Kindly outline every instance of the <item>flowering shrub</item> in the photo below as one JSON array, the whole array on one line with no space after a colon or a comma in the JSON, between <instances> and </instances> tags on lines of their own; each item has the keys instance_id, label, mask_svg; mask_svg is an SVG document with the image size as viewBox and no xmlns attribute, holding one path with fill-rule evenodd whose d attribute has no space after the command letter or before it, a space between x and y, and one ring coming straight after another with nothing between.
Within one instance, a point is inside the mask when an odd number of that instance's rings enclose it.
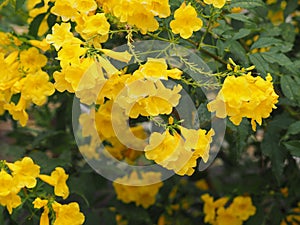
<instances>
[{"instance_id":1,"label":"flowering shrub","mask_svg":"<svg viewBox=\"0 0 300 225\"><path fill-rule=\"evenodd\" d=\"M300 195L299 191L300 123L300 77L299 32L300 10L299 1L255 0L248 1L238 0L81 0L6 0L0 2L0 63L2 71L0 78L0 224L38 224L42 225L97 224L155 224L159 225L192 224L232 225L251 224L299 225Z\"/></svg>"}]
</instances>

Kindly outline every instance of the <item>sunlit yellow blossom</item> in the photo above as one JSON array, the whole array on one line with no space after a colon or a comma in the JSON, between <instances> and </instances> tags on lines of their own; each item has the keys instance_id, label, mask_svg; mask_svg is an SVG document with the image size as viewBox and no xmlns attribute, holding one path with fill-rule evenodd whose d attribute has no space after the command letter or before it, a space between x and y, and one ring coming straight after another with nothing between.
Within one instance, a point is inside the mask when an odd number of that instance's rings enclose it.
<instances>
[{"instance_id":1,"label":"sunlit yellow blossom","mask_svg":"<svg viewBox=\"0 0 300 225\"><path fill-rule=\"evenodd\" d=\"M54 225L81 225L84 223L85 219L85 218L84 214L80 212L80 208L78 204L79 203L74 202L64 205L59 204L59 203L56 202L52 204L53 209L55 213L55 220L53 224Z\"/></svg>"},{"instance_id":2,"label":"sunlit yellow blossom","mask_svg":"<svg viewBox=\"0 0 300 225\"><path fill-rule=\"evenodd\" d=\"M206 130L200 129L196 130L192 129L187 129L183 127L180 127L181 133L185 139L185 147L189 149L193 149L194 153L193 154L198 156L202 158L204 162L207 162L209 157L210 144L212 141L212 136L214 135L214 131L211 129L206 135Z\"/></svg>"},{"instance_id":3,"label":"sunlit yellow blossom","mask_svg":"<svg viewBox=\"0 0 300 225\"><path fill-rule=\"evenodd\" d=\"M76 44L80 44L83 42L79 39L74 37L72 33L70 32L71 26L71 24L69 23L64 23L58 24L56 23L52 28L52 34L48 34L46 37L47 42L55 47L56 50L59 50L65 43L72 44L72 43Z\"/></svg>"},{"instance_id":4,"label":"sunlit yellow blossom","mask_svg":"<svg viewBox=\"0 0 300 225\"><path fill-rule=\"evenodd\" d=\"M185 2L183 2L181 6L175 11L174 16L174 20L170 21L170 26L174 34L180 34L181 38L187 39L191 37L194 31L196 31L200 30L203 24L202 20L197 17L197 13L194 7L189 3L187 6Z\"/></svg>"},{"instance_id":5,"label":"sunlit yellow blossom","mask_svg":"<svg viewBox=\"0 0 300 225\"><path fill-rule=\"evenodd\" d=\"M61 61L61 65L62 64L66 63L68 65L73 64L71 65L78 64L79 64L80 58L82 56L86 53L87 49L83 48L79 43L65 43L60 50L59 50L57 59Z\"/></svg>"},{"instance_id":6,"label":"sunlit yellow blossom","mask_svg":"<svg viewBox=\"0 0 300 225\"><path fill-rule=\"evenodd\" d=\"M257 77L253 77L249 74L237 77L231 76L226 77L223 85L215 100L211 101L207 106L210 112L216 111L217 117L224 118L229 115L229 119L236 125L239 125L243 117L249 118L251 119L252 129L256 131L256 122L261 125L263 118L269 117L273 109L277 107L275 105L278 101L278 96L275 92L272 82L272 78L270 74L267 75L266 80L258 76Z\"/></svg>"},{"instance_id":7,"label":"sunlit yellow blossom","mask_svg":"<svg viewBox=\"0 0 300 225\"><path fill-rule=\"evenodd\" d=\"M27 102L21 95L21 98L19 100L17 105L14 105L16 104L12 102L8 104L4 104L3 108L9 112L12 115L13 119L20 122L21 126L25 126L28 120L28 115L26 111L27 103Z\"/></svg>"},{"instance_id":8,"label":"sunlit yellow blossom","mask_svg":"<svg viewBox=\"0 0 300 225\"><path fill-rule=\"evenodd\" d=\"M53 84L49 81L49 77L47 73L41 70L40 70L34 74L29 74L18 83L23 98L28 101L32 101L34 103L39 106L43 105L46 101L48 96L50 96L54 93L55 89Z\"/></svg>"},{"instance_id":9,"label":"sunlit yellow blossom","mask_svg":"<svg viewBox=\"0 0 300 225\"><path fill-rule=\"evenodd\" d=\"M46 40L46 39L41 40L43 41L35 40L29 40L30 44L37 48L41 49L42 51L46 51L50 49L50 45Z\"/></svg>"},{"instance_id":10,"label":"sunlit yellow blossom","mask_svg":"<svg viewBox=\"0 0 300 225\"><path fill-rule=\"evenodd\" d=\"M52 186L54 186L54 192L56 196L64 197L62 198L65 199L69 196L69 189L66 183L67 179L68 179L69 175L66 174L63 168L59 167L57 167L51 174L51 176L45 175L39 175L39 178L45 182Z\"/></svg>"},{"instance_id":11,"label":"sunlit yellow blossom","mask_svg":"<svg viewBox=\"0 0 300 225\"><path fill-rule=\"evenodd\" d=\"M77 27L76 25L76 31L80 33L83 38L87 40L92 38L96 36L97 35L101 35L103 36L108 34L110 28L110 24L107 21L107 19L104 13L97 13L97 14L89 16L81 16L81 23L78 23Z\"/></svg>"},{"instance_id":12,"label":"sunlit yellow blossom","mask_svg":"<svg viewBox=\"0 0 300 225\"><path fill-rule=\"evenodd\" d=\"M0 84L0 91L2 91L10 89L14 84L16 82L20 79L21 79L21 76L18 71L18 64L16 61L18 54L18 52L16 51L5 57L6 56L2 53L0 53L0 65L1 69Z\"/></svg>"},{"instance_id":13,"label":"sunlit yellow blossom","mask_svg":"<svg viewBox=\"0 0 300 225\"><path fill-rule=\"evenodd\" d=\"M142 76L148 79L155 80L162 79L167 80L169 76L170 77L174 79L180 79L183 72L178 69L172 69L168 70L168 66L165 60L166 59L161 58L157 59L153 58L148 58L146 63L145 64L140 66L139 69L132 75L136 75L137 73L141 73Z\"/></svg>"},{"instance_id":14,"label":"sunlit yellow blossom","mask_svg":"<svg viewBox=\"0 0 300 225\"><path fill-rule=\"evenodd\" d=\"M34 72L38 70L42 67L46 65L47 61L47 57L42 54L40 54L37 48L33 47L32 47L28 49L20 52L20 61L22 69L27 72Z\"/></svg>"},{"instance_id":15,"label":"sunlit yellow blossom","mask_svg":"<svg viewBox=\"0 0 300 225\"><path fill-rule=\"evenodd\" d=\"M77 15L79 13L76 8L73 7L72 2L73 1L60 0L56 0L55 3L55 4L51 9L51 13L53 14L61 17L63 22L65 22L69 20L74 20L74 19Z\"/></svg>"},{"instance_id":16,"label":"sunlit yellow blossom","mask_svg":"<svg viewBox=\"0 0 300 225\"><path fill-rule=\"evenodd\" d=\"M9 168L12 172L12 174L18 187L22 188L24 187L31 188L35 187L37 182L36 179L38 176L40 172L40 167L34 163L32 159L28 157L24 157L22 160L14 162L15 163L6 163Z\"/></svg>"},{"instance_id":17,"label":"sunlit yellow blossom","mask_svg":"<svg viewBox=\"0 0 300 225\"><path fill-rule=\"evenodd\" d=\"M147 184L155 182L156 180L160 180L161 174L156 172L141 172L138 174L134 170L129 176L127 175L121 178L118 178L114 181L113 185L117 195L117 199L118 199L126 203L134 202L137 206L141 205L145 208L147 208L155 203L156 196L159 190L163 186L163 182L157 182L150 185L145 185ZM124 185L121 183L127 183L133 185Z\"/></svg>"},{"instance_id":18,"label":"sunlit yellow blossom","mask_svg":"<svg viewBox=\"0 0 300 225\"><path fill-rule=\"evenodd\" d=\"M54 85L56 90L58 90L60 92L69 91L67 92L74 93L74 90L70 82L66 81L65 77L65 73L64 72L66 71L60 71L62 72L56 71L53 73L53 76L55 81Z\"/></svg>"},{"instance_id":19,"label":"sunlit yellow blossom","mask_svg":"<svg viewBox=\"0 0 300 225\"><path fill-rule=\"evenodd\" d=\"M177 150L177 148L183 148L180 135L176 132L172 135L169 130L168 130L161 134L156 132L152 133L150 137L149 143L150 144L145 147L145 154L146 158L150 160L154 160L156 163L160 164L165 161L174 161L178 159L180 151Z\"/></svg>"},{"instance_id":20,"label":"sunlit yellow blossom","mask_svg":"<svg viewBox=\"0 0 300 225\"><path fill-rule=\"evenodd\" d=\"M150 80L137 80L127 85L127 89L122 92L122 96L116 100L121 107L125 109L126 113L132 118L136 118L140 115L145 116L156 116L162 114L170 114L175 106L178 105L181 96L179 93L183 87L181 85L177 85L173 87L173 89L166 88L162 82L158 80L154 82Z\"/></svg>"},{"instance_id":21,"label":"sunlit yellow blossom","mask_svg":"<svg viewBox=\"0 0 300 225\"><path fill-rule=\"evenodd\" d=\"M216 215L214 201L213 196L212 198L209 194L205 194L201 196L201 198L204 202L204 204L203 211L205 215L204 220L205 223L214 223Z\"/></svg>"},{"instance_id":22,"label":"sunlit yellow blossom","mask_svg":"<svg viewBox=\"0 0 300 225\"><path fill-rule=\"evenodd\" d=\"M1 169L0 174L0 205L5 206L6 206L10 214L12 213L13 208L14 208L18 207L21 203L21 198L16 194L18 193L20 189L15 186L15 183L12 176L5 171Z\"/></svg>"},{"instance_id":23,"label":"sunlit yellow blossom","mask_svg":"<svg viewBox=\"0 0 300 225\"><path fill-rule=\"evenodd\" d=\"M227 0L205 0L203 1L207 4L213 4L213 6L217 8L221 8L225 5L226 1Z\"/></svg>"},{"instance_id":24,"label":"sunlit yellow blossom","mask_svg":"<svg viewBox=\"0 0 300 225\"><path fill-rule=\"evenodd\" d=\"M75 0L73 3L73 7L77 9L78 11L82 13L87 14L90 12L91 12L97 9L97 5L96 1L92 0Z\"/></svg>"},{"instance_id":25,"label":"sunlit yellow blossom","mask_svg":"<svg viewBox=\"0 0 300 225\"><path fill-rule=\"evenodd\" d=\"M155 15L153 16L159 16L161 18L165 18L169 16L170 16L170 9L169 0L146 0L147 8L149 10Z\"/></svg>"},{"instance_id":26,"label":"sunlit yellow blossom","mask_svg":"<svg viewBox=\"0 0 300 225\"><path fill-rule=\"evenodd\" d=\"M234 215L244 221L248 219L249 217L254 215L256 211L256 208L253 206L252 201L250 197L236 196L238 197L235 197L229 208L232 210L233 215Z\"/></svg>"}]
</instances>

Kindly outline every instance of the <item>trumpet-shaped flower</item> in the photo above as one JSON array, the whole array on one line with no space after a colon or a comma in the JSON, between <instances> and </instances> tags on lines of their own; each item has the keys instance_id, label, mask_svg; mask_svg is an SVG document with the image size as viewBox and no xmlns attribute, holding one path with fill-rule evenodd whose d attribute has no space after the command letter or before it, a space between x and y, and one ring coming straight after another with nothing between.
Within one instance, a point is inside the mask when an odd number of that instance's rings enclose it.
<instances>
[{"instance_id":1,"label":"trumpet-shaped flower","mask_svg":"<svg viewBox=\"0 0 300 225\"><path fill-rule=\"evenodd\" d=\"M232 203L229 208L231 209L234 215L244 221L248 219L249 217L254 215L256 211L256 207L253 206L252 201L250 197L238 196L236 197L235 197Z\"/></svg>"},{"instance_id":2,"label":"trumpet-shaped flower","mask_svg":"<svg viewBox=\"0 0 300 225\"><path fill-rule=\"evenodd\" d=\"M65 173L64 169L60 167L57 167L51 174L51 176L45 175L39 175L39 178L45 182L52 186L54 186L54 192L56 196L59 196L65 199L69 196L69 189L66 183L67 180L69 176Z\"/></svg>"},{"instance_id":3,"label":"trumpet-shaped flower","mask_svg":"<svg viewBox=\"0 0 300 225\"><path fill-rule=\"evenodd\" d=\"M181 6L175 11L174 16L174 20L170 21L170 26L174 34L180 34L181 38L187 39L191 37L194 31L196 31L200 30L203 24L202 20L197 17L197 13L194 7L189 3L187 6L185 2L183 2Z\"/></svg>"},{"instance_id":4,"label":"trumpet-shaped flower","mask_svg":"<svg viewBox=\"0 0 300 225\"><path fill-rule=\"evenodd\" d=\"M275 105L278 101L278 96L275 92L272 82L272 78L270 74L267 75L266 80L260 77L253 77L249 74L237 77L231 76L226 78L222 87L215 100L211 101L207 106L209 111L213 112L216 111L216 116L222 118L229 116L229 118L235 125L239 125L243 117L250 118L251 120L252 128L255 132L256 128L256 122L261 125L263 118L269 117L273 109L277 107Z\"/></svg>"},{"instance_id":5,"label":"trumpet-shaped flower","mask_svg":"<svg viewBox=\"0 0 300 225\"><path fill-rule=\"evenodd\" d=\"M41 70L40 70L34 74L30 74L28 75L20 81L18 85L21 90L22 95L24 99L28 101L32 101L34 103L39 106L43 105L46 101L48 96L51 96L55 91L54 85L50 82L49 81L49 77L47 73Z\"/></svg>"},{"instance_id":6,"label":"trumpet-shaped flower","mask_svg":"<svg viewBox=\"0 0 300 225\"><path fill-rule=\"evenodd\" d=\"M85 218L84 214L80 212L80 208L78 204L79 203L74 202L68 203L70 204L63 205L56 202L55 201L52 205L52 207L55 213L55 220L53 224L54 225L71 225L69 224L76 225L81 225L84 223L85 219Z\"/></svg>"},{"instance_id":7,"label":"trumpet-shaped flower","mask_svg":"<svg viewBox=\"0 0 300 225\"><path fill-rule=\"evenodd\" d=\"M32 159L28 157L25 157L21 160L17 161L13 163L6 163L6 164L12 172L12 174L18 187L21 188L25 187L30 188L31 188L35 187L37 182L36 179L39 175L40 171L40 167L34 163Z\"/></svg>"},{"instance_id":8,"label":"trumpet-shaped flower","mask_svg":"<svg viewBox=\"0 0 300 225\"><path fill-rule=\"evenodd\" d=\"M21 96L16 106L15 103L11 102L11 103L4 104L3 108L9 112L12 116L14 120L19 121L21 125L22 126L24 127L27 123L28 119L28 115L26 111L27 104L28 102Z\"/></svg>"},{"instance_id":9,"label":"trumpet-shaped flower","mask_svg":"<svg viewBox=\"0 0 300 225\"><path fill-rule=\"evenodd\" d=\"M21 198L16 194L19 192L20 188L16 187L15 182L13 177L5 171L1 169L0 174L0 205L5 206L6 206L10 214L12 213L13 208L14 208L18 207L21 203Z\"/></svg>"},{"instance_id":10,"label":"trumpet-shaped flower","mask_svg":"<svg viewBox=\"0 0 300 225\"><path fill-rule=\"evenodd\" d=\"M40 54L37 48L33 47L32 47L28 49L20 52L20 65L24 71L29 72L35 72L45 66L47 62L47 57L42 54Z\"/></svg>"},{"instance_id":11,"label":"trumpet-shaped flower","mask_svg":"<svg viewBox=\"0 0 300 225\"><path fill-rule=\"evenodd\" d=\"M155 203L156 196L159 190L163 186L163 182L159 182L153 183L153 181L160 180L161 174L154 172L142 172L138 175L134 170L129 176L127 175L121 178L118 178L114 181L113 185L117 195L117 199L118 199L126 203L134 202L137 206L141 205L145 208L147 208ZM153 184L146 185L144 184L149 184L149 182ZM125 185L126 183L131 185Z\"/></svg>"},{"instance_id":12,"label":"trumpet-shaped flower","mask_svg":"<svg viewBox=\"0 0 300 225\"><path fill-rule=\"evenodd\" d=\"M39 208L44 208L44 210L42 214L41 213L40 221L40 225L47 225L51 224L49 222L49 214L48 216L49 212L48 203L50 201L46 200L43 200L39 198L36 198L33 202L34 208L41 209Z\"/></svg>"}]
</instances>

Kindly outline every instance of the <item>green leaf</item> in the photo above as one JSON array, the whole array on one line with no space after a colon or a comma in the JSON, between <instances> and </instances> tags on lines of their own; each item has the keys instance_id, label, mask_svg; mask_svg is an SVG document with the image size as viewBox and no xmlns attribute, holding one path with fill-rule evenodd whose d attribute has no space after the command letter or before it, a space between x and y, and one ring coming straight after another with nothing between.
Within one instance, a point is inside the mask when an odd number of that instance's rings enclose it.
<instances>
[{"instance_id":1,"label":"green leaf","mask_svg":"<svg viewBox=\"0 0 300 225\"><path fill-rule=\"evenodd\" d=\"M300 121L298 121L294 123L289 126L287 133L287 135L292 135L299 134L300 132Z\"/></svg>"},{"instance_id":2,"label":"green leaf","mask_svg":"<svg viewBox=\"0 0 300 225\"><path fill-rule=\"evenodd\" d=\"M271 37L262 37L260 38L252 44L251 48L250 49L252 50L256 48L268 47L274 45L282 43L282 41L278 39Z\"/></svg>"},{"instance_id":3,"label":"green leaf","mask_svg":"<svg viewBox=\"0 0 300 225\"><path fill-rule=\"evenodd\" d=\"M247 9L250 9L258 7L264 7L265 5L265 3L261 0L232 0L230 6L230 8L239 7Z\"/></svg>"},{"instance_id":4,"label":"green leaf","mask_svg":"<svg viewBox=\"0 0 300 225\"><path fill-rule=\"evenodd\" d=\"M292 122L294 121L288 115L284 113L277 116L273 118L273 120L268 124L267 129L264 135L264 138L261 144L262 153L270 158L272 169L272 171L278 182L279 182L283 172L284 165L284 161L286 158L286 150L280 143L281 134L282 130L287 129L288 125Z\"/></svg>"},{"instance_id":5,"label":"green leaf","mask_svg":"<svg viewBox=\"0 0 300 225\"><path fill-rule=\"evenodd\" d=\"M35 17L29 26L29 35L36 37L37 37L38 31L41 24L46 15L46 13L42 13L44 14L41 14Z\"/></svg>"},{"instance_id":6,"label":"green leaf","mask_svg":"<svg viewBox=\"0 0 300 225\"><path fill-rule=\"evenodd\" d=\"M229 48L231 52L235 57L233 58L240 60L244 65L248 65L249 61L248 63L248 58L246 56L246 52L242 45L237 41L235 40L229 40L227 44L229 45Z\"/></svg>"},{"instance_id":7,"label":"green leaf","mask_svg":"<svg viewBox=\"0 0 300 225\"><path fill-rule=\"evenodd\" d=\"M281 88L283 93L287 98L300 104L300 93L299 89L300 83L300 78L298 77L286 75L285 75L281 77Z\"/></svg>"},{"instance_id":8,"label":"green leaf","mask_svg":"<svg viewBox=\"0 0 300 225\"><path fill-rule=\"evenodd\" d=\"M15 5L16 10L20 10L23 6L25 2L25 0L16 0L16 7Z\"/></svg>"},{"instance_id":9,"label":"green leaf","mask_svg":"<svg viewBox=\"0 0 300 225\"><path fill-rule=\"evenodd\" d=\"M283 144L287 149L290 153L292 155L296 157L300 157L300 141L298 140L292 140L294 141L283 142Z\"/></svg>"},{"instance_id":10,"label":"green leaf","mask_svg":"<svg viewBox=\"0 0 300 225\"><path fill-rule=\"evenodd\" d=\"M251 33L251 30L243 28L241 29L236 33L235 34L233 37L234 41L235 40L243 38L247 36Z\"/></svg>"},{"instance_id":11,"label":"green leaf","mask_svg":"<svg viewBox=\"0 0 300 225\"><path fill-rule=\"evenodd\" d=\"M286 55L282 53L272 52L265 52L261 53L262 57L267 61L271 63L277 63L282 66L289 70L291 72L295 74L299 73L298 72L297 69L294 68L293 63Z\"/></svg>"},{"instance_id":12,"label":"green leaf","mask_svg":"<svg viewBox=\"0 0 300 225\"><path fill-rule=\"evenodd\" d=\"M251 22L249 21L250 19L249 17L244 15L245 14L234 13L232 14L231 14L225 16L239 21L243 22L247 23L245 22Z\"/></svg>"},{"instance_id":13,"label":"green leaf","mask_svg":"<svg viewBox=\"0 0 300 225\"><path fill-rule=\"evenodd\" d=\"M269 65L266 61L262 58L261 53L257 53L249 55L249 57L250 61L254 64L257 70L265 76L268 72L271 72Z\"/></svg>"}]
</instances>

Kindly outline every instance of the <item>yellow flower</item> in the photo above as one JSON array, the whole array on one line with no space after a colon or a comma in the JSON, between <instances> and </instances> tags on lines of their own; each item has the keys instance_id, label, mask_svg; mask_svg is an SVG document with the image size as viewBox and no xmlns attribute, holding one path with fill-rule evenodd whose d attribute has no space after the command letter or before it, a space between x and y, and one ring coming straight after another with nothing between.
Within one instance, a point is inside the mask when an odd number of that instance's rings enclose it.
<instances>
[{"instance_id":1,"label":"yellow flower","mask_svg":"<svg viewBox=\"0 0 300 225\"><path fill-rule=\"evenodd\" d=\"M58 24L56 23L52 28L52 34L48 34L46 37L46 39L49 44L53 44L53 45L57 51L58 50L66 43L71 44L71 43L76 44L80 44L83 42L79 39L74 37L72 33L70 32L71 26L71 24L69 23L64 23Z\"/></svg>"},{"instance_id":2,"label":"yellow flower","mask_svg":"<svg viewBox=\"0 0 300 225\"><path fill-rule=\"evenodd\" d=\"M204 202L204 204L203 211L205 215L204 220L205 223L209 223L213 224L215 220L216 215L214 201L213 196L212 198L209 194L205 194L201 196L201 198Z\"/></svg>"},{"instance_id":3,"label":"yellow flower","mask_svg":"<svg viewBox=\"0 0 300 225\"><path fill-rule=\"evenodd\" d=\"M157 58L148 58L146 63L145 64L140 66L139 69L132 75L141 75L146 78L150 80L154 80L155 81L160 79L167 80L169 76L170 77L174 79L180 79L183 72L178 69L174 69L168 70L168 66L165 60L166 59L161 58L155 59ZM137 74L137 73L141 73L142 74Z\"/></svg>"},{"instance_id":4,"label":"yellow flower","mask_svg":"<svg viewBox=\"0 0 300 225\"><path fill-rule=\"evenodd\" d=\"M185 147L189 149L193 149L194 151L193 155L194 154L202 158L204 162L207 162L209 157L210 144L212 141L212 136L214 135L214 131L211 129L206 135L206 130L200 129L196 130L192 129L187 129L183 127L180 127L181 134L182 134L185 139Z\"/></svg>"},{"instance_id":5,"label":"yellow flower","mask_svg":"<svg viewBox=\"0 0 300 225\"><path fill-rule=\"evenodd\" d=\"M226 1L227 0L205 0L203 1L207 4L214 4L212 5L216 8L221 8L225 5Z\"/></svg>"},{"instance_id":6,"label":"yellow flower","mask_svg":"<svg viewBox=\"0 0 300 225\"><path fill-rule=\"evenodd\" d=\"M3 108L9 112L12 116L14 120L19 121L21 125L22 126L24 127L27 123L28 119L28 115L26 111L27 103L27 101L21 96L17 105L14 105L16 104L12 102L9 104L4 104Z\"/></svg>"},{"instance_id":7,"label":"yellow flower","mask_svg":"<svg viewBox=\"0 0 300 225\"><path fill-rule=\"evenodd\" d=\"M48 213L49 215L49 209L47 205L48 205L48 200L43 200L39 198L36 198L33 202L34 208L35 208L39 209L43 207L44 209L44 210L41 216L40 221L40 225L49 225L49 218Z\"/></svg>"},{"instance_id":8,"label":"yellow flower","mask_svg":"<svg viewBox=\"0 0 300 225\"><path fill-rule=\"evenodd\" d=\"M256 209L253 205L250 197L236 196L233 201L229 207L230 211L231 209L233 214L234 215L244 221L248 219L249 217L254 215L256 211Z\"/></svg>"},{"instance_id":9,"label":"yellow flower","mask_svg":"<svg viewBox=\"0 0 300 225\"><path fill-rule=\"evenodd\" d=\"M19 85L22 86L21 89L22 96L25 100L30 101L34 103L39 106L43 105L47 101L47 97L52 95L55 91L54 85L50 82L49 81L49 77L47 73L41 70L39 70L34 74L30 74L21 80Z\"/></svg>"},{"instance_id":10,"label":"yellow flower","mask_svg":"<svg viewBox=\"0 0 300 225\"><path fill-rule=\"evenodd\" d=\"M36 47L42 50L42 51L46 51L50 49L50 45L46 40L46 39L41 40L43 41L35 40L29 40L29 43L35 47Z\"/></svg>"},{"instance_id":11,"label":"yellow flower","mask_svg":"<svg viewBox=\"0 0 300 225\"><path fill-rule=\"evenodd\" d=\"M0 65L1 69L0 84L0 91L2 91L10 89L14 84L16 82L21 78L21 76L18 71L18 65L16 62L16 60L18 56L18 51L16 51L9 54L9 55L5 57L6 56L2 53L0 53Z\"/></svg>"},{"instance_id":12,"label":"yellow flower","mask_svg":"<svg viewBox=\"0 0 300 225\"><path fill-rule=\"evenodd\" d=\"M161 18L165 18L169 16L170 16L171 11L170 10L169 0L147 0L145 1L147 5L146 8L151 11L154 15L155 16L159 16Z\"/></svg>"},{"instance_id":13,"label":"yellow flower","mask_svg":"<svg viewBox=\"0 0 300 225\"><path fill-rule=\"evenodd\" d=\"M64 169L60 167L57 167L51 174L51 176L45 175L39 175L39 178L45 182L52 186L54 186L54 192L56 196L59 196L65 199L69 196L69 189L66 183L67 180L69 176L65 173Z\"/></svg>"},{"instance_id":14,"label":"yellow flower","mask_svg":"<svg viewBox=\"0 0 300 225\"><path fill-rule=\"evenodd\" d=\"M107 21L107 19L104 13L96 13L95 15L87 16L81 15L81 20L76 27L76 31L80 33L83 38L87 40L96 36L97 35L99 35L104 36L108 34L110 28L110 24Z\"/></svg>"},{"instance_id":15,"label":"yellow flower","mask_svg":"<svg viewBox=\"0 0 300 225\"><path fill-rule=\"evenodd\" d=\"M54 225L81 225L84 223L85 219L85 218L84 214L80 212L80 208L78 204L79 203L73 202L66 205L62 205L56 202L55 201L52 205L54 211L56 216L55 215L55 220L53 224Z\"/></svg>"},{"instance_id":16,"label":"yellow flower","mask_svg":"<svg viewBox=\"0 0 300 225\"><path fill-rule=\"evenodd\" d=\"M145 208L147 208L155 203L157 193L158 193L159 189L163 186L162 182L155 183L150 185L143 185L160 179L161 174L156 172L140 172L139 175L134 170L129 176L127 175L121 178L117 178L114 182L113 185L117 195L117 199L118 199L126 203L134 202L137 206L141 205ZM121 183L129 183L134 185L124 185Z\"/></svg>"},{"instance_id":17,"label":"yellow flower","mask_svg":"<svg viewBox=\"0 0 300 225\"><path fill-rule=\"evenodd\" d=\"M38 49L34 47L32 47L28 49L20 52L20 61L22 69L27 72L34 72L46 65L47 61L47 57L39 53Z\"/></svg>"},{"instance_id":18,"label":"yellow flower","mask_svg":"<svg viewBox=\"0 0 300 225\"><path fill-rule=\"evenodd\" d=\"M37 182L36 179L39 175L40 171L40 167L34 163L32 159L28 157L24 157L20 162L20 160L13 163L6 163L6 164L12 172L12 174L18 187L21 188L25 187L29 188L33 188L35 187Z\"/></svg>"},{"instance_id":19,"label":"yellow flower","mask_svg":"<svg viewBox=\"0 0 300 225\"><path fill-rule=\"evenodd\" d=\"M53 14L61 17L63 22L65 22L71 19L72 21L76 17L79 12L77 12L77 9L72 5L72 1L58 0L56 0L55 3L55 4L51 9L51 13Z\"/></svg>"},{"instance_id":20,"label":"yellow flower","mask_svg":"<svg viewBox=\"0 0 300 225\"><path fill-rule=\"evenodd\" d=\"M180 150L179 152L176 148L181 148L183 147L182 142L180 135L176 132L174 132L172 136L169 130L167 130L162 134L156 132L152 133L150 137L149 144L144 148L146 158L150 160L154 160L156 163L160 164L164 162L165 161L174 161L178 159Z\"/></svg>"},{"instance_id":21,"label":"yellow flower","mask_svg":"<svg viewBox=\"0 0 300 225\"><path fill-rule=\"evenodd\" d=\"M209 186L206 180L205 179L201 179L197 181L196 180L195 185L196 187L201 190L208 190L209 188Z\"/></svg>"},{"instance_id":22,"label":"yellow flower","mask_svg":"<svg viewBox=\"0 0 300 225\"><path fill-rule=\"evenodd\" d=\"M243 117L250 118L251 120L252 128L255 132L256 128L256 122L261 125L262 121L262 118L266 118L270 116L270 114L274 108L276 108L275 104L278 102L278 96L275 92L272 82L272 78L270 74L267 75L266 80L260 77L252 77L251 74L248 74L237 77L231 76L226 77L223 85L215 100L211 101L207 106L208 110L212 112L216 111L217 117L224 118L229 115L229 119L236 125L239 125Z\"/></svg>"},{"instance_id":23,"label":"yellow flower","mask_svg":"<svg viewBox=\"0 0 300 225\"><path fill-rule=\"evenodd\" d=\"M13 208L14 208L18 207L21 203L21 198L16 194L19 192L20 188L16 187L15 182L12 176L5 171L1 169L0 174L0 205L5 206L6 206L10 214L12 213Z\"/></svg>"},{"instance_id":24,"label":"yellow flower","mask_svg":"<svg viewBox=\"0 0 300 225\"><path fill-rule=\"evenodd\" d=\"M77 9L78 11L82 13L87 14L91 12L96 10L97 9L97 5L96 1L92 0L74 0L73 7Z\"/></svg>"},{"instance_id":25,"label":"yellow flower","mask_svg":"<svg viewBox=\"0 0 300 225\"><path fill-rule=\"evenodd\" d=\"M220 207L217 211L216 225L242 225L243 223L243 222L240 218L236 217L232 210L228 208Z\"/></svg>"},{"instance_id":26,"label":"yellow flower","mask_svg":"<svg viewBox=\"0 0 300 225\"><path fill-rule=\"evenodd\" d=\"M189 3L187 6L185 2L183 2L181 6L175 11L174 16L174 20L170 21L170 26L174 34L180 34L181 38L187 39L191 37L194 31L196 31L200 30L203 24L202 20L197 17L197 13L194 7Z\"/></svg>"}]
</instances>

